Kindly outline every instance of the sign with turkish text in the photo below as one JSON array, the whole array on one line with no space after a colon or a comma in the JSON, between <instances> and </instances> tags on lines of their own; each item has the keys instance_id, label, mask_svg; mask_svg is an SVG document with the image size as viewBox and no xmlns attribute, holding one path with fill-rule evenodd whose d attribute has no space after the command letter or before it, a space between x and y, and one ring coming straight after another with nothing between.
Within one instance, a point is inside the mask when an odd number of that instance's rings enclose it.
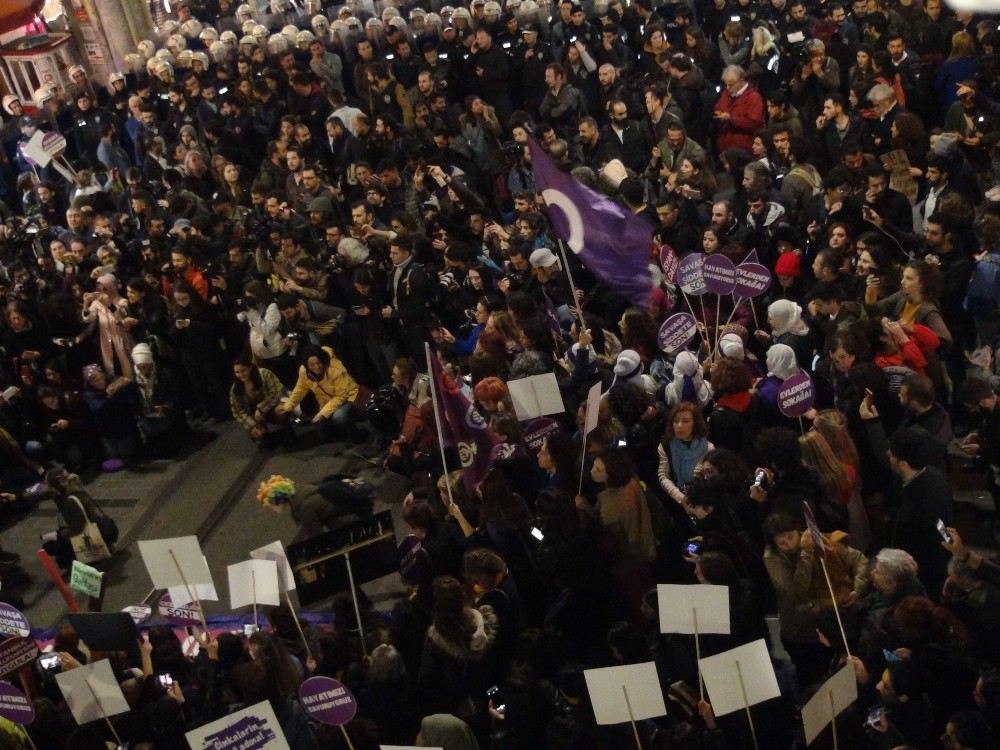
<instances>
[{"instance_id":1,"label":"sign with turkish text","mask_svg":"<svg viewBox=\"0 0 1000 750\"><path fill-rule=\"evenodd\" d=\"M812 408L815 393L813 384L808 374L802 371L785 380L778 392L777 400L779 409L784 416L791 418L801 417Z\"/></svg>"},{"instance_id":2,"label":"sign with turkish text","mask_svg":"<svg viewBox=\"0 0 1000 750\"><path fill-rule=\"evenodd\" d=\"M338 726L350 722L357 712L357 702L349 689L337 680L326 677L319 676L309 678L301 684L298 692L300 703L305 711L312 719L325 724Z\"/></svg>"},{"instance_id":3,"label":"sign with turkish text","mask_svg":"<svg viewBox=\"0 0 1000 750\"><path fill-rule=\"evenodd\" d=\"M666 319L660 328L657 339L658 345L662 351L668 354L673 354L686 346L697 333L696 319L690 313L682 312L673 315Z\"/></svg>"}]
</instances>

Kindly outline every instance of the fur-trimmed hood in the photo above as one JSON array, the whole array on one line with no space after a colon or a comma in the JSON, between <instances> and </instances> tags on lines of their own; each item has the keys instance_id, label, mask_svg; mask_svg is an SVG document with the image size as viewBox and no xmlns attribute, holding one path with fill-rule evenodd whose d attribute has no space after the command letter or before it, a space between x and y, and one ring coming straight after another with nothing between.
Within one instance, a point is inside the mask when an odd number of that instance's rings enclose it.
<instances>
[{"instance_id":1,"label":"fur-trimmed hood","mask_svg":"<svg viewBox=\"0 0 1000 750\"><path fill-rule=\"evenodd\" d=\"M480 661L489 653L497 639L499 627L499 619L490 605L482 605L477 608L466 607L466 612L472 616L476 625L475 631L470 637L467 645L458 644L446 638L432 625L428 628L427 639L443 653L453 659L463 661Z\"/></svg>"}]
</instances>

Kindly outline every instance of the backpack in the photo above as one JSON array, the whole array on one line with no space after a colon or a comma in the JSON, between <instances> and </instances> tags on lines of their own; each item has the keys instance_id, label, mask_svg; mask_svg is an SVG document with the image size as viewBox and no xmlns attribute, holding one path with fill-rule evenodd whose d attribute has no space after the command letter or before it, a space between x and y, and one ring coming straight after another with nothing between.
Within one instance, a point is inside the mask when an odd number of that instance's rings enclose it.
<instances>
[{"instance_id":1,"label":"backpack","mask_svg":"<svg viewBox=\"0 0 1000 750\"><path fill-rule=\"evenodd\" d=\"M974 317L983 321L996 321L1000 316L1000 253L991 253L976 264L973 274L968 284L963 306Z\"/></svg>"}]
</instances>

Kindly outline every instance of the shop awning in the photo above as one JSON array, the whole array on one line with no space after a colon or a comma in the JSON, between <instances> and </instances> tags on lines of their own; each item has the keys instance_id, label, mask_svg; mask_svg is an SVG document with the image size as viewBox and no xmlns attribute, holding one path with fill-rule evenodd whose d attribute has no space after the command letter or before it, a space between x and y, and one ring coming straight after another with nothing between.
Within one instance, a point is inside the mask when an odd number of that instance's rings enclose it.
<instances>
[{"instance_id":1,"label":"shop awning","mask_svg":"<svg viewBox=\"0 0 1000 750\"><path fill-rule=\"evenodd\" d=\"M7 33L32 22L36 14L40 12L44 4L44 0L3 0L0 4L0 34Z\"/></svg>"}]
</instances>

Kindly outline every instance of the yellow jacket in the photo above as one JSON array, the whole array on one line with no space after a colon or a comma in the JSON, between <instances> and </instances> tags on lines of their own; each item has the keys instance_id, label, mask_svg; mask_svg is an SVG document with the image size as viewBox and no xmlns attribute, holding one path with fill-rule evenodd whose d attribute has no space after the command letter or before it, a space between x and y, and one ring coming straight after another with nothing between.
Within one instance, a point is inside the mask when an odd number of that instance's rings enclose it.
<instances>
[{"instance_id":1,"label":"yellow jacket","mask_svg":"<svg viewBox=\"0 0 1000 750\"><path fill-rule=\"evenodd\" d=\"M296 384L286 403L286 408L291 409L298 405L309 392L313 393L320 407L319 413L323 418L328 418L345 403L353 403L358 394L358 385L346 370L341 362L329 347L322 347L330 357L330 362L322 378L316 381L308 375L305 365L300 366Z\"/></svg>"}]
</instances>

